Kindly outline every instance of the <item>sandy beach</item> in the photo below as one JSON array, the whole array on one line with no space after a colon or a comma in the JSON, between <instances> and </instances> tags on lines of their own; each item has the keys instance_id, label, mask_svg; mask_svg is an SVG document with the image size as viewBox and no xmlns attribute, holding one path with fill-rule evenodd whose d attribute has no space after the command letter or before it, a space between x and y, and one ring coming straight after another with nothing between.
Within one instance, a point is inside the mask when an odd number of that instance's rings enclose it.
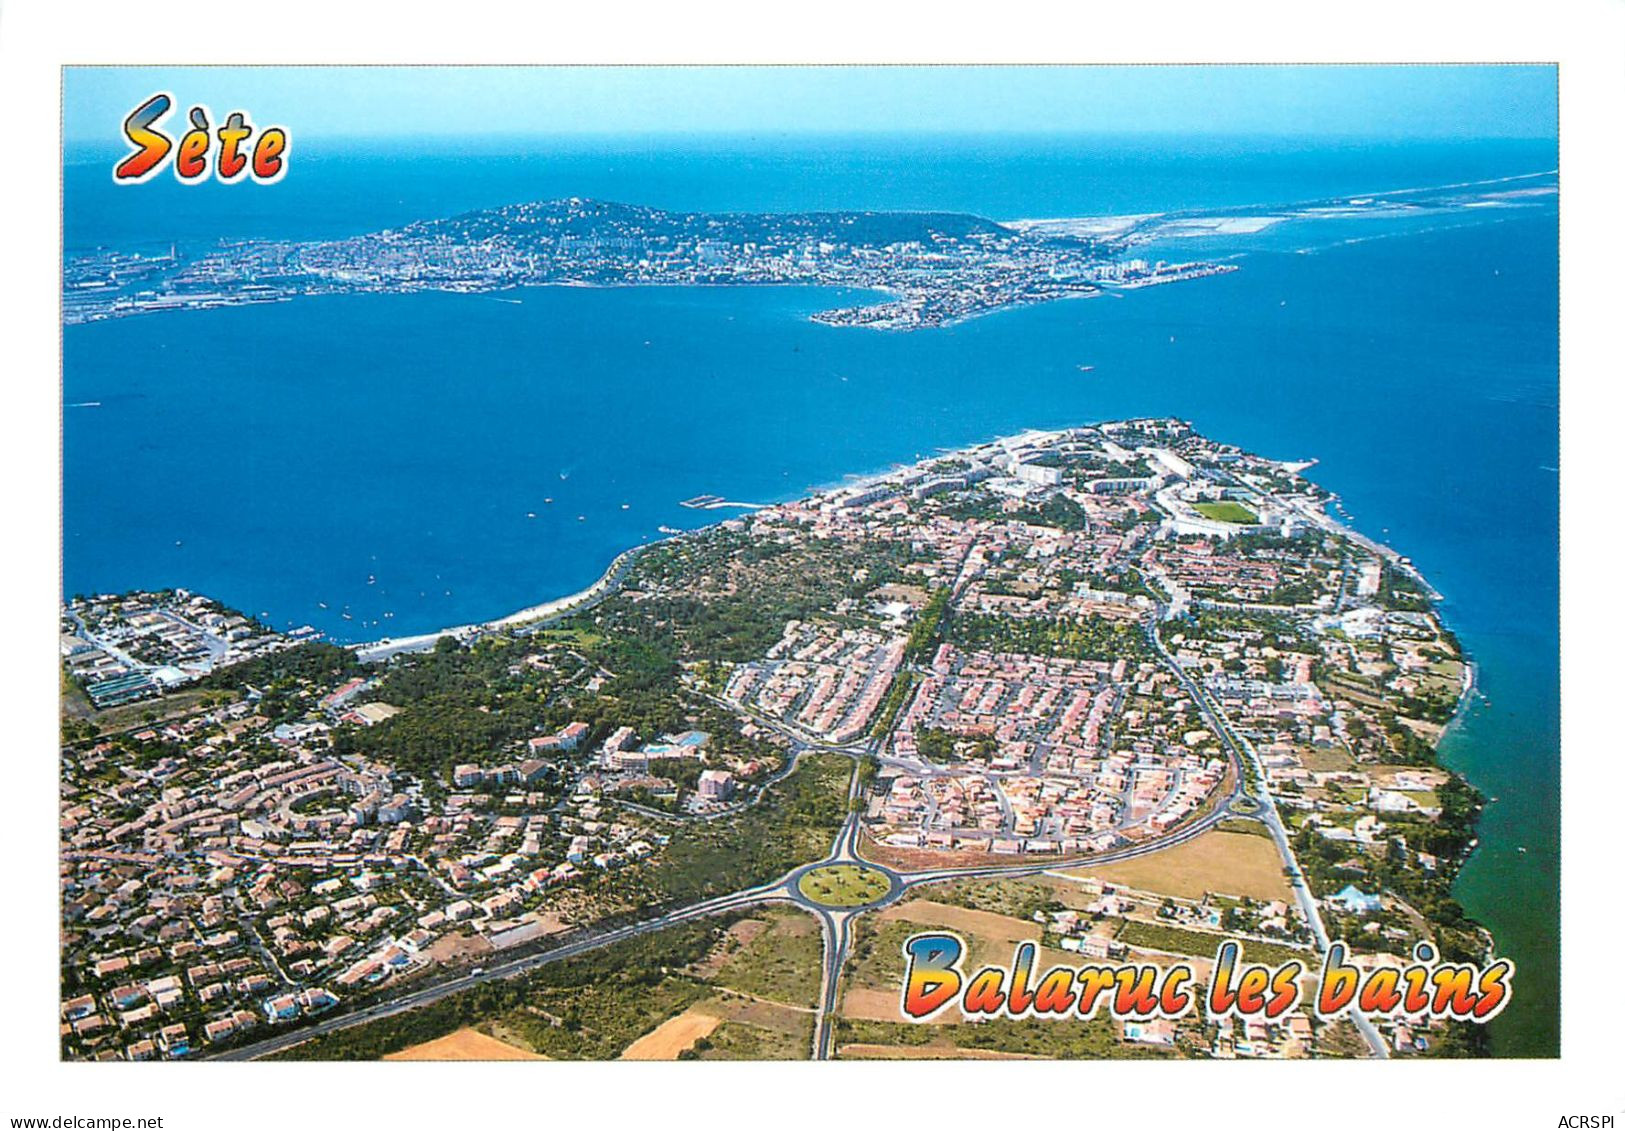
<instances>
[{"instance_id":1,"label":"sandy beach","mask_svg":"<svg viewBox=\"0 0 1625 1131\"><path fill-rule=\"evenodd\" d=\"M525 608L498 619L446 628L433 632L352 645L357 657L365 662L383 660L398 654L429 650L442 637L449 636L459 639L489 631L529 624L564 614L606 595L616 584L622 571L649 543L645 543L622 552L610 564L602 575L591 585L575 593Z\"/></svg>"}]
</instances>

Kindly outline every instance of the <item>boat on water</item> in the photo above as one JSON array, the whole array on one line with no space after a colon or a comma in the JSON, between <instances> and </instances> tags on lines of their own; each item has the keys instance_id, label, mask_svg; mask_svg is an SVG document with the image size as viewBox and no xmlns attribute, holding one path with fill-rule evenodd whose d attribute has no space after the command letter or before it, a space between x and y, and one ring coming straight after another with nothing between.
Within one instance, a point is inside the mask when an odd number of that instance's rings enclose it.
<instances>
[{"instance_id":1,"label":"boat on water","mask_svg":"<svg viewBox=\"0 0 1625 1131\"><path fill-rule=\"evenodd\" d=\"M659 533L667 535L676 535L684 532L680 529L664 525L661 525L656 528Z\"/></svg>"},{"instance_id":2,"label":"boat on water","mask_svg":"<svg viewBox=\"0 0 1625 1131\"><path fill-rule=\"evenodd\" d=\"M1077 371L1086 373L1094 371L1095 366L1091 365L1085 365L1081 364L1076 366Z\"/></svg>"}]
</instances>

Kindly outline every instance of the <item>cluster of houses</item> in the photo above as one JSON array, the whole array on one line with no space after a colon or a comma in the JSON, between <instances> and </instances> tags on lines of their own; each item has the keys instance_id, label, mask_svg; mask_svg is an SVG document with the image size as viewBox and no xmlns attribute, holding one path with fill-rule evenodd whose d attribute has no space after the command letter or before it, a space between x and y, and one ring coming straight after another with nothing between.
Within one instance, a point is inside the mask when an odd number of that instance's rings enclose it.
<instances>
[{"instance_id":1,"label":"cluster of houses","mask_svg":"<svg viewBox=\"0 0 1625 1131\"><path fill-rule=\"evenodd\" d=\"M1197 811L1224 777L1225 763L1208 731L1185 725L1188 702L1156 664L968 652L943 643L890 740L892 771L882 774L869 814L884 842L901 847L976 848L1000 852L1099 852L1134 837L1166 832ZM951 756L930 758L919 748L922 734L950 742ZM1115 728L1114 743L1102 745L1107 726Z\"/></svg>"},{"instance_id":2,"label":"cluster of houses","mask_svg":"<svg viewBox=\"0 0 1625 1131\"><path fill-rule=\"evenodd\" d=\"M63 1052L75 1058L180 1057L273 1021L284 1023L329 1009L338 994L362 993L480 948L502 950L561 928L545 913L558 889L654 855L664 839L633 819L606 819L592 789L571 794L560 808L557 794L526 791L536 762L566 767L588 738L580 722L530 740L513 776L501 765L480 769L479 786L511 786L511 792L457 788L435 808L426 804L420 783L389 767L334 751L332 731L375 703L356 704L373 680L301 689L310 710L296 722L277 723L257 713L254 696L64 752L61 818L64 967L83 989L67 996L62 1021ZM709 798L731 797L734 776L720 769L699 784ZM676 737L675 750L691 751L705 740L697 733Z\"/></svg>"},{"instance_id":3,"label":"cluster of houses","mask_svg":"<svg viewBox=\"0 0 1625 1131\"><path fill-rule=\"evenodd\" d=\"M183 590L77 597L61 606L60 653L69 673L99 709L142 700L202 677L216 668L285 648L318 635L309 626L282 635L205 597Z\"/></svg>"},{"instance_id":4,"label":"cluster of houses","mask_svg":"<svg viewBox=\"0 0 1625 1131\"><path fill-rule=\"evenodd\" d=\"M533 785L544 779L551 770L551 759L561 754L575 751L585 739L589 731L587 724L575 720L554 734L530 738L525 746L529 757L519 761L485 767L472 763L459 764L452 771L452 785L459 789L472 789L488 786Z\"/></svg>"},{"instance_id":5,"label":"cluster of houses","mask_svg":"<svg viewBox=\"0 0 1625 1131\"><path fill-rule=\"evenodd\" d=\"M738 666L728 681L723 697L733 704L791 724L799 730L834 743L848 743L865 735L902 662L907 638L867 628L842 628L828 622L791 620L763 660Z\"/></svg>"}]
</instances>

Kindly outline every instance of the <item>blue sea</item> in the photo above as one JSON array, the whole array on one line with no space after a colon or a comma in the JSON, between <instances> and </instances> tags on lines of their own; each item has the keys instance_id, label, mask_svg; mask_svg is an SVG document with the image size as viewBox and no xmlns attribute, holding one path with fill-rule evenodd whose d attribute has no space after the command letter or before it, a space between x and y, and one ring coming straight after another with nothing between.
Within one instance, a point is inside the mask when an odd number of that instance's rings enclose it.
<instances>
[{"instance_id":1,"label":"blue sea","mask_svg":"<svg viewBox=\"0 0 1625 1131\"><path fill-rule=\"evenodd\" d=\"M246 308L180 312L66 328L64 339L64 593L188 586L285 626L310 623L341 640L397 636L493 617L587 585L622 548L719 517L677 505L697 493L768 503L947 448L1021 430L1148 414L1180 415L1210 435L1277 458L1319 458L1311 477L1339 494L1360 529L1406 553L1446 596L1445 615L1479 665L1482 695L1446 742L1445 758L1492 798L1457 896L1518 963L1513 1002L1492 1029L1498 1055L1557 1053L1558 683L1557 214L1550 203L1391 227L1282 226L1232 244L1242 270L1219 278L997 313L947 328L898 335L809 323L809 313L862 297L814 288L524 290L501 295L341 296ZM324 238L518 200L580 195L694 210L941 209L1007 219L1276 204L1553 170L1556 144L1494 141L1419 144L1229 138L1032 137L518 140L411 155L307 146L280 186L112 187L105 163L70 164L65 173L66 248L204 246L224 237Z\"/></svg>"}]
</instances>

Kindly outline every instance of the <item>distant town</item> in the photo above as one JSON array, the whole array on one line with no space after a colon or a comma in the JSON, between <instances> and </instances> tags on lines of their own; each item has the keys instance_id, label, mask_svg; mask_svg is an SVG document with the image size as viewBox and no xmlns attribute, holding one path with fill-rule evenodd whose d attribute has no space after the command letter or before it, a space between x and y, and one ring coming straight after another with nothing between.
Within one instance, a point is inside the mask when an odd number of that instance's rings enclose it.
<instances>
[{"instance_id":1,"label":"distant town","mask_svg":"<svg viewBox=\"0 0 1625 1131\"><path fill-rule=\"evenodd\" d=\"M1067 228L1008 226L969 215L934 213L697 214L578 198L513 205L339 240L305 242L255 241L227 243L200 253L107 251L76 257L65 265L64 322L70 324L145 313L285 300L300 295L431 290L479 293L542 285L618 286L807 284L885 292L889 299L820 312L817 322L900 330L942 325L1005 307L1196 278L1236 269L1232 265L1203 262L1170 263L1129 256L1125 235L1087 235Z\"/></svg>"},{"instance_id":2,"label":"distant town","mask_svg":"<svg viewBox=\"0 0 1625 1131\"><path fill-rule=\"evenodd\" d=\"M65 261L62 308L64 325L167 311L284 301L304 295L430 291L492 294L533 286L812 285L876 292L874 299L816 313L815 322L889 330L910 330L947 325L1001 309L1208 277L1239 269L1223 259L1167 259L1168 249L1188 239L1257 234L1278 224L1350 220L1400 222L1483 209L1538 208L1556 197L1555 175L1534 173L1482 182L1381 192L1369 196L1155 214L996 221L962 213L845 211L773 214L684 212L580 198L513 204L341 239L222 241L202 247L76 249Z\"/></svg>"},{"instance_id":3,"label":"distant town","mask_svg":"<svg viewBox=\"0 0 1625 1131\"><path fill-rule=\"evenodd\" d=\"M1434 753L1472 684L1472 669L1410 562L1329 516L1334 498L1303 476L1313 461L1279 462L1201 436L1182 420L1149 418L1002 438L663 540L619 562L595 600L381 650L282 633L186 590L78 596L62 605L62 1054L73 1059L376 1057L445 1041L484 1042L518 1057L844 1058L975 1055L1256 1057L1442 1055L1476 1048L1477 1026L1387 1018L1206 1019L906 1025L897 1014L897 957L909 932L948 927L1001 959L1019 938L1041 939L1047 954L1209 965L1221 939L1238 937L1257 960L1316 959L1334 938L1348 940L1358 965L1401 965L1421 939L1452 961L1480 960L1494 944L1448 895L1483 800Z\"/></svg>"}]
</instances>

